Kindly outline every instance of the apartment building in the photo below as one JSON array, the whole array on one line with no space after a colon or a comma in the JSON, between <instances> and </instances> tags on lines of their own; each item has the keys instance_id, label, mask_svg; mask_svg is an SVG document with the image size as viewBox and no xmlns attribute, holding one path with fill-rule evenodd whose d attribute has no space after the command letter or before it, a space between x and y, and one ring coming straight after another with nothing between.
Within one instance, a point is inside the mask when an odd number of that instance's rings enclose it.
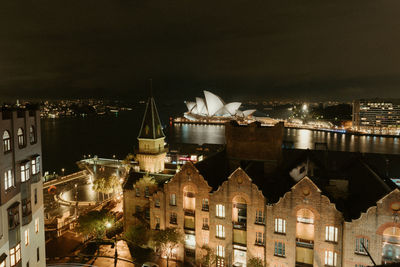
<instances>
[{"instance_id":1,"label":"apartment building","mask_svg":"<svg viewBox=\"0 0 400 267\"><path fill-rule=\"evenodd\" d=\"M45 256L44 213L42 185L40 113L36 108L3 108L0 112L0 132L2 139L2 144L0 154L0 261L0 267L8 267L19 266L23 267L46 266Z\"/></svg>"}]
</instances>

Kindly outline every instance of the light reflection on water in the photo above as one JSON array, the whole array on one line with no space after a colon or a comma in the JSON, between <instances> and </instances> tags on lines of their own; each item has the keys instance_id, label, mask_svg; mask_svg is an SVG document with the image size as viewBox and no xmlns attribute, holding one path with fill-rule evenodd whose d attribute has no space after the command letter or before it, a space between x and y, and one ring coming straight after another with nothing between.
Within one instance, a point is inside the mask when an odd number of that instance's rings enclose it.
<instances>
[{"instance_id":1,"label":"light reflection on water","mask_svg":"<svg viewBox=\"0 0 400 267\"><path fill-rule=\"evenodd\" d=\"M332 150L370 153L400 153L400 145L399 138L361 136L330 132L314 131L303 129L285 129L284 136L285 141L293 142L294 148L303 149L314 149L315 143L327 143L328 149ZM225 143L224 126L202 125L194 125L185 124L181 125L175 125L173 129L170 132L170 138L176 142L187 143L195 143L199 144L208 143L217 143L221 144Z\"/></svg>"}]
</instances>

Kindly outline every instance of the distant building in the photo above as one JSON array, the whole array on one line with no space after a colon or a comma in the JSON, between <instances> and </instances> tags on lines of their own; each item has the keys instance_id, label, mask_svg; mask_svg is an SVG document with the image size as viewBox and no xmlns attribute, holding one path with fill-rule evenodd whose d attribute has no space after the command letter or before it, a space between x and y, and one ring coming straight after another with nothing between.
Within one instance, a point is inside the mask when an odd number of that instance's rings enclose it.
<instances>
[{"instance_id":1,"label":"distant building","mask_svg":"<svg viewBox=\"0 0 400 267\"><path fill-rule=\"evenodd\" d=\"M214 119L221 120L225 120L231 118L245 118L249 116L255 112L255 109L242 111L240 110L241 102L232 102L227 104L218 96L208 91L204 91L204 98L196 97L196 101L186 101L185 103L188 109L188 110L184 115L185 118L193 121Z\"/></svg>"},{"instance_id":2,"label":"distant building","mask_svg":"<svg viewBox=\"0 0 400 267\"><path fill-rule=\"evenodd\" d=\"M217 255L215 266L246 266L251 257L261 258L266 266L338 266L355 267L373 265L364 248L365 246L376 263L400 262L400 190L386 176L392 166L400 166L400 156L392 155L387 158L383 155L313 150L282 149L283 124L272 127L263 127L256 123L244 127L233 122L226 125L227 148L195 164L188 162L175 174L143 173L131 171L124 186L124 203L125 229L138 222L146 223L154 230L176 227L185 235L185 241L173 254L178 261L199 262L205 256L202 245L208 245Z\"/></svg>"},{"instance_id":3,"label":"distant building","mask_svg":"<svg viewBox=\"0 0 400 267\"><path fill-rule=\"evenodd\" d=\"M0 133L2 137L2 148L0 155L0 267L24 266L35 266L42 267L46 266L45 250L44 213L42 183L41 144L40 115L38 110L30 109L3 109L0 113Z\"/></svg>"},{"instance_id":4,"label":"distant building","mask_svg":"<svg viewBox=\"0 0 400 267\"><path fill-rule=\"evenodd\" d=\"M400 134L400 100L369 99L364 99L362 100L357 100L353 102L353 116L352 120L353 124L353 128L358 131L369 133L386 134Z\"/></svg>"}]
</instances>

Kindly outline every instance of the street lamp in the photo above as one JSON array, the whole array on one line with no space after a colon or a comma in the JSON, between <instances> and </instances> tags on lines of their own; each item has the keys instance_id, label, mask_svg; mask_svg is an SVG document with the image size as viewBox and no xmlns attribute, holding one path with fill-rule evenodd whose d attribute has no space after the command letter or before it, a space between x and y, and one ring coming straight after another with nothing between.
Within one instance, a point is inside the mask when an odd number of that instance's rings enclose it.
<instances>
[{"instance_id":1,"label":"street lamp","mask_svg":"<svg viewBox=\"0 0 400 267\"><path fill-rule=\"evenodd\" d=\"M65 170L65 168L63 168L61 169L62 173L62 176L64 176Z\"/></svg>"},{"instance_id":2,"label":"street lamp","mask_svg":"<svg viewBox=\"0 0 400 267\"><path fill-rule=\"evenodd\" d=\"M114 267L118 266L117 265L118 258L117 245L117 237L115 233L114 240L114 246L115 250L114 259ZM110 229L112 225L111 222L106 222L106 224L105 225L107 229Z\"/></svg>"}]
</instances>

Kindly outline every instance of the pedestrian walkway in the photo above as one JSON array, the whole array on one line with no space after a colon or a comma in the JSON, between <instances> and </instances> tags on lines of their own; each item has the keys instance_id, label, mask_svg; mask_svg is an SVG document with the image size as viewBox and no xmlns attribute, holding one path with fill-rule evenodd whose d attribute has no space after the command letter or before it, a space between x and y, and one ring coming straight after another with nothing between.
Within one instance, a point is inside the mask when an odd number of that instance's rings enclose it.
<instances>
[{"instance_id":1,"label":"pedestrian walkway","mask_svg":"<svg viewBox=\"0 0 400 267\"><path fill-rule=\"evenodd\" d=\"M104 257L97 257L93 263L92 264L96 266L114 266L114 264L115 248L111 248L111 245L101 245L99 249L99 251L98 255L101 256L106 256ZM125 241L121 240L117 242L117 248L119 261L118 259L117 263L117 267L134 267L135 265L136 264L132 263L133 260L131 256L129 248Z\"/></svg>"}]
</instances>

